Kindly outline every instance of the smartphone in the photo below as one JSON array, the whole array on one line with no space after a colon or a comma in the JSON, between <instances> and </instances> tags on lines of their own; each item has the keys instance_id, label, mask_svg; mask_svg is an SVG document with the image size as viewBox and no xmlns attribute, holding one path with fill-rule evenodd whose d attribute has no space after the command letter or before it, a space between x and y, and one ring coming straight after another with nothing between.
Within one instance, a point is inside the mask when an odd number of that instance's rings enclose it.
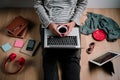
<instances>
[{"instance_id":1,"label":"smartphone","mask_svg":"<svg viewBox=\"0 0 120 80\"><path fill-rule=\"evenodd\" d=\"M36 42L35 40L28 40L28 41L27 45L26 50L31 51L33 50Z\"/></svg>"}]
</instances>

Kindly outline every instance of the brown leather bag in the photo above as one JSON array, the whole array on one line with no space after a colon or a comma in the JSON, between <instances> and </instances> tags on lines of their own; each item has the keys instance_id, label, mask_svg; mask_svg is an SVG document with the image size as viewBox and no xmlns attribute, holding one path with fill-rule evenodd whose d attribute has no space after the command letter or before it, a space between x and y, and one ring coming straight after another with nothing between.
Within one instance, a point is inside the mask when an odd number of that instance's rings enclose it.
<instances>
[{"instance_id":1,"label":"brown leather bag","mask_svg":"<svg viewBox=\"0 0 120 80\"><path fill-rule=\"evenodd\" d=\"M19 16L15 17L15 19L6 27L7 31L7 33L8 35L13 37L24 38L27 31L28 24L29 24L28 20L27 20L21 16Z\"/></svg>"}]
</instances>

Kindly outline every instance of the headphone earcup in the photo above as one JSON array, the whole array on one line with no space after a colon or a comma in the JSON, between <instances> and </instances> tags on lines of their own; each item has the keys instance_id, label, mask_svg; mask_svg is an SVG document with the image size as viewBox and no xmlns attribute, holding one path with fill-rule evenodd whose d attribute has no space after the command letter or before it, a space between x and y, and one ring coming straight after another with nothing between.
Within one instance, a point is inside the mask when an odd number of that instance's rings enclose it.
<instances>
[{"instance_id":1,"label":"headphone earcup","mask_svg":"<svg viewBox=\"0 0 120 80\"><path fill-rule=\"evenodd\" d=\"M19 66L20 65L23 65L25 62L25 60L22 56L18 61Z\"/></svg>"},{"instance_id":2,"label":"headphone earcup","mask_svg":"<svg viewBox=\"0 0 120 80\"><path fill-rule=\"evenodd\" d=\"M10 61L14 60L16 58L16 54L15 53L11 53L8 58Z\"/></svg>"}]
</instances>

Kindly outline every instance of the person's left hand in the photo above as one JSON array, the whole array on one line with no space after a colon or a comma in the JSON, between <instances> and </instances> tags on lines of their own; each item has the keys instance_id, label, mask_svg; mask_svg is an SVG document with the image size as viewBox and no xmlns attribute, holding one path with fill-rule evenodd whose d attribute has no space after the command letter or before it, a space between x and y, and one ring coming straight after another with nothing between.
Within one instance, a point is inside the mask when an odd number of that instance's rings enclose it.
<instances>
[{"instance_id":1,"label":"person's left hand","mask_svg":"<svg viewBox=\"0 0 120 80\"><path fill-rule=\"evenodd\" d=\"M63 36L67 36L72 30L74 27L76 23L74 21L67 23L66 23L62 25L66 25L68 29L67 32L65 32Z\"/></svg>"}]
</instances>

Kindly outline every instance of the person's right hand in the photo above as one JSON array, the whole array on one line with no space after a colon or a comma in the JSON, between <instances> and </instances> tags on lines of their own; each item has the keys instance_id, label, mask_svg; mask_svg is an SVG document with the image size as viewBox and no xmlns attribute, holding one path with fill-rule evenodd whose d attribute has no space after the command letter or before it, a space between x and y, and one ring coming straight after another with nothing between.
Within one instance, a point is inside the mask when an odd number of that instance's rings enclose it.
<instances>
[{"instance_id":1,"label":"person's right hand","mask_svg":"<svg viewBox=\"0 0 120 80\"><path fill-rule=\"evenodd\" d=\"M48 27L50 31L54 34L58 36L61 36L62 37L61 33L57 30L58 24L51 22L53 23L50 23Z\"/></svg>"}]
</instances>

